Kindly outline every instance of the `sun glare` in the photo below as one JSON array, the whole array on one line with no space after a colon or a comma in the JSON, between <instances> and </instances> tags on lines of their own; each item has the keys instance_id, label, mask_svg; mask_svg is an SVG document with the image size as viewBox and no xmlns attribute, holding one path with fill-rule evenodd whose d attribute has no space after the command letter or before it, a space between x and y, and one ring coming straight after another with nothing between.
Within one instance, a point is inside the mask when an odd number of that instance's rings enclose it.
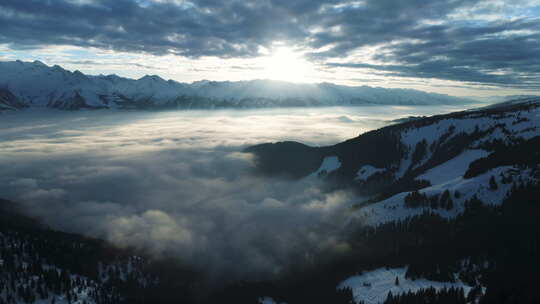
<instances>
[{"instance_id":1,"label":"sun glare","mask_svg":"<svg viewBox=\"0 0 540 304\"><path fill-rule=\"evenodd\" d=\"M310 64L303 58L302 54L286 47L281 47L276 49L267 57L263 57L263 77L269 79L293 82L308 82L307 78L310 71Z\"/></svg>"}]
</instances>

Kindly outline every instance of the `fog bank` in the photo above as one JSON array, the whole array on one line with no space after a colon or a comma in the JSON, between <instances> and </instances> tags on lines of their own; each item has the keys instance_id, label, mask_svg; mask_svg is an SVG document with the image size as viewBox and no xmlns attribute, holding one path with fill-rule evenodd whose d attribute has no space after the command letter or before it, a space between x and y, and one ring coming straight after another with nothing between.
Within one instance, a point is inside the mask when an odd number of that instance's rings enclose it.
<instances>
[{"instance_id":1,"label":"fog bank","mask_svg":"<svg viewBox=\"0 0 540 304\"><path fill-rule=\"evenodd\" d=\"M69 112L38 110L0 115L0 197L21 202L29 214L38 216L54 228L104 238L120 246L131 246L142 249L156 256L171 255L189 263L203 266L212 274L240 276L278 274L298 259L308 263L317 253L338 253L347 251L347 244L341 240L341 229L349 206L361 199L346 190L325 192L317 180L290 181L254 176L251 155L239 152L249 145L266 142L293 140L315 145L333 144L386 124L388 120L411 115L425 115L456 110L451 107L375 107L287 109L233 111L140 112L93 111Z\"/></svg>"}]
</instances>

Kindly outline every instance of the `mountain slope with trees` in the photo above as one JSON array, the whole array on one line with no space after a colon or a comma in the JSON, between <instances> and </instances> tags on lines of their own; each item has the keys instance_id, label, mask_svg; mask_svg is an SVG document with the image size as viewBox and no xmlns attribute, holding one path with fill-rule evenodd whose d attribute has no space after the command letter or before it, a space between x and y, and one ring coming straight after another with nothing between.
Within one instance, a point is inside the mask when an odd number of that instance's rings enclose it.
<instances>
[{"instance_id":1,"label":"mountain slope with trees","mask_svg":"<svg viewBox=\"0 0 540 304\"><path fill-rule=\"evenodd\" d=\"M120 249L104 241L73 234L53 230L43 225L37 220L23 215L15 203L0 199L0 303L5 304L33 303L80 304L155 303L172 303L179 300L184 300L188 297L189 283L185 277L195 278L194 274L164 261L158 261L145 257L130 249Z\"/></svg>"},{"instance_id":2,"label":"mountain slope with trees","mask_svg":"<svg viewBox=\"0 0 540 304\"><path fill-rule=\"evenodd\" d=\"M350 140L328 147L303 147L304 156L286 152L292 143L254 146L246 150L255 154L256 163L262 173L304 178L316 172L324 172L318 176L336 187L350 188L366 199L358 200L347 227L352 231L347 236L351 248L347 256L335 261L318 275L326 277L326 284L341 286L346 277L357 277L357 284L347 285L358 303L376 303L369 296L374 283L369 281L370 273L386 268L407 268L405 279L410 280L428 280L445 283L462 282L471 288L466 292L459 290L438 290L430 287L393 294L390 287L377 290L383 294L384 303L537 303L540 297L536 290L536 274L540 269L540 245L538 219L540 212L540 98L526 98L478 109L417 119L368 132ZM267 152L271 151L275 154L289 157L273 164L301 163L293 167L285 165L268 172L266 165L271 157ZM331 303L310 296L303 302L301 296L293 292L287 297L295 303ZM330 158L338 165L329 171L320 171ZM313 283L322 291L324 284ZM287 299L276 296L276 302Z\"/></svg>"}]
</instances>

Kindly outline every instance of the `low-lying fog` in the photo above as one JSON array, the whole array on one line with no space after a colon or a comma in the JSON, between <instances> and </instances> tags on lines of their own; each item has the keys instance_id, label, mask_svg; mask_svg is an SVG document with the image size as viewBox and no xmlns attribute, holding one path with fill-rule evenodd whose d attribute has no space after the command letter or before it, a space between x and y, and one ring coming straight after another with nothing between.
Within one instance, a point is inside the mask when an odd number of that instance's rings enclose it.
<instances>
[{"instance_id":1,"label":"low-lying fog","mask_svg":"<svg viewBox=\"0 0 540 304\"><path fill-rule=\"evenodd\" d=\"M359 200L347 191L322 192L315 181L294 182L253 176L251 156L239 152L244 148L257 143L292 140L314 145L328 145L356 136L363 132L386 125L388 120L411 115L427 115L452 111L459 108L446 106L398 107L369 106L365 107L304 108L261 110L150 112L88 111L74 112L61 112L49 110L33 110L0 115L0 197L21 202L29 214L37 216L54 228L104 238L122 246L132 246L146 250L157 256L172 255L195 265L203 265L212 274L243 276L278 273L298 259L307 260L318 252L340 252L348 250L340 238L340 231L349 205Z\"/></svg>"}]
</instances>

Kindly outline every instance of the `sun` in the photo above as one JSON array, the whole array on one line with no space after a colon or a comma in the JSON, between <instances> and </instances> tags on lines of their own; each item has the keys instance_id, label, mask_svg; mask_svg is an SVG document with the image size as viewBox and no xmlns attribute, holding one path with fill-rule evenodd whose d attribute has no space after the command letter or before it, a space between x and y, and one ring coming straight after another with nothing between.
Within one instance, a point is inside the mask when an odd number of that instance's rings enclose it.
<instances>
[{"instance_id":1,"label":"sun","mask_svg":"<svg viewBox=\"0 0 540 304\"><path fill-rule=\"evenodd\" d=\"M305 60L302 53L298 52L291 48L285 47L275 48L268 56L262 58L262 67L263 65L262 75L264 78L291 82L308 82L307 79L309 76L311 68L309 62Z\"/></svg>"}]
</instances>

